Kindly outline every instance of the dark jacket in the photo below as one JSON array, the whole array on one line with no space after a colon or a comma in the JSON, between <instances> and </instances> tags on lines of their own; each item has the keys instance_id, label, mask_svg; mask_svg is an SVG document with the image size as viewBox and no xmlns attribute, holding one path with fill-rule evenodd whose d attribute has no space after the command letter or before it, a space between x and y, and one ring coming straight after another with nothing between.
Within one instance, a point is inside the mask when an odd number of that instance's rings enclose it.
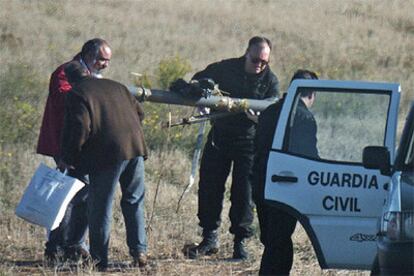
<instances>
[{"instance_id":1,"label":"dark jacket","mask_svg":"<svg viewBox=\"0 0 414 276\"><path fill-rule=\"evenodd\" d=\"M255 159L253 169L253 176L252 185L253 195L253 199L258 205L263 201L266 172L269 153L271 149L273 140L275 133L276 128L282 107L284 102L284 97L276 103L269 106L261 113L259 117L255 140Z\"/></svg>"},{"instance_id":2,"label":"dark jacket","mask_svg":"<svg viewBox=\"0 0 414 276\"><path fill-rule=\"evenodd\" d=\"M268 159L281 111L284 101L284 97L280 101L267 107L260 115L255 140L255 159L253 171L253 198L257 204L263 201L266 172ZM287 147L287 152L293 153L312 158L319 158L317 146L317 126L313 115L308 109L301 99L299 100L295 114L292 127L286 130L288 139L284 138L287 143Z\"/></svg>"},{"instance_id":3,"label":"dark jacket","mask_svg":"<svg viewBox=\"0 0 414 276\"><path fill-rule=\"evenodd\" d=\"M68 164L85 171L99 170L123 160L128 160L138 156L147 156L147 152L141 122L145 114L141 106L124 85L111 80L86 78L75 85L67 96L65 106L65 119L62 143L62 160Z\"/></svg>"},{"instance_id":4,"label":"dark jacket","mask_svg":"<svg viewBox=\"0 0 414 276\"><path fill-rule=\"evenodd\" d=\"M222 91L230 93L228 96L236 98L261 99L277 97L279 89L278 86L278 80L274 73L270 70L269 66L266 66L265 70L256 75L249 74L244 71L245 57L242 57L223 60L219 62L208 65L204 70L197 73L193 76L193 79L212 78ZM235 136L239 135L253 138L255 131L255 123L248 119L244 113L239 114L219 119L213 122L214 131L219 131L221 136L225 135Z\"/></svg>"},{"instance_id":5,"label":"dark jacket","mask_svg":"<svg viewBox=\"0 0 414 276\"><path fill-rule=\"evenodd\" d=\"M317 146L317 127L316 122L312 113L308 109L301 99L300 99L296 109L295 118L289 135L288 152L294 153L313 158L319 158Z\"/></svg>"}]
</instances>

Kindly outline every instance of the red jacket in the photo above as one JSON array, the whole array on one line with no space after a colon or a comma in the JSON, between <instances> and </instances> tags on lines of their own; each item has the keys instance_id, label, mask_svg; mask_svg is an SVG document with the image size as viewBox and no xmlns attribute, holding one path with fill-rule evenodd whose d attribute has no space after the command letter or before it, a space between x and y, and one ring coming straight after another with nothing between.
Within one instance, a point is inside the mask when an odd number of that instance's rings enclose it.
<instances>
[{"instance_id":1,"label":"red jacket","mask_svg":"<svg viewBox=\"0 0 414 276\"><path fill-rule=\"evenodd\" d=\"M68 62L59 66L51 75L49 87L49 92L46 104L41 127L37 147L37 153L54 157L58 157L60 153L61 135L63 127L64 117L64 110L65 94L69 92L72 88L70 84L68 83L67 78L64 72L64 67ZM74 57L74 60L80 60L80 54Z\"/></svg>"}]
</instances>

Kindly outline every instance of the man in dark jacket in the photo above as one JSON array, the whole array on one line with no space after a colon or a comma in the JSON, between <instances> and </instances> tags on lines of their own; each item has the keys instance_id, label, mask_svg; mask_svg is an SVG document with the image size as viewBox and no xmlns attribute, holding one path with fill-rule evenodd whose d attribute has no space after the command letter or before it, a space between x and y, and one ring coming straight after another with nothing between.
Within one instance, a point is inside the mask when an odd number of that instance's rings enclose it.
<instances>
[{"instance_id":1,"label":"man in dark jacket","mask_svg":"<svg viewBox=\"0 0 414 276\"><path fill-rule=\"evenodd\" d=\"M145 116L141 106L124 85L108 79L100 79L88 77L78 77L83 67L77 62L72 62L66 67L65 71L69 79L73 78L75 83L65 101L65 116L62 140L61 157L59 167L63 169L80 169L89 176L88 216L89 228L90 250L91 255L99 270L106 270L108 263L108 250L113 197L118 180L121 186L122 193L121 206L125 221L127 241L130 253L136 265L142 266L146 265L146 255L147 245L145 229L144 208L144 159L147 155L147 151L141 122Z\"/></svg>"},{"instance_id":2,"label":"man in dark jacket","mask_svg":"<svg viewBox=\"0 0 414 276\"><path fill-rule=\"evenodd\" d=\"M296 225L296 219L285 212L266 205L264 201L264 191L267 163L281 109L282 109L284 98L278 102L269 106L259 117L256 139L255 143L256 147L256 151L255 162L253 170L253 181L254 199L256 203L261 234L260 237L261 241L265 247L262 257L261 265L259 275L288 275L292 266L293 260L293 246L291 238ZM289 140L287 150L288 152L302 155L313 158L319 158L317 147L317 126L313 115L309 110L315 99L315 93L312 91L301 91L292 125L289 131ZM306 70L297 70L292 79L317 79L317 75L313 72Z\"/></svg>"},{"instance_id":3,"label":"man in dark jacket","mask_svg":"<svg viewBox=\"0 0 414 276\"><path fill-rule=\"evenodd\" d=\"M254 148L254 142L256 123L243 113L215 120L212 125L204 150L200 168L200 178L198 195L199 199L198 216L200 225L203 229L203 239L200 244L189 251L189 258L196 258L201 255L208 255L218 252L217 230L220 224L220 216L222 208L226 180L232 167L233 171L233 179L230 198L231 202L230 215L231 224L230 231L234 236L234 246L233 259L246 259L248 255L244 246L244 240L252 235L251 225L253 218L250 176L253 164ZM195 74L194 79L199 80L205 78L213 79L220 89L229 93L229 97L256 99L274 99L278 93L278 80L269 67L271 43L266 37L253 37L249 42L244 56L225 60L210 65L202 71Z\"/></svg>"},{"instance_id":4,"label":"man in dark jacket","mask_svg":"<svg viewBox=\"0 0 414 276\"><path fill-rule=\"evenodd\" d=\"M85 235L87 228L86 209L87 188L87 184L74 198L68 206L63 219L58 228L50 232L45 251L45 259L53 264L57 260L58 254L58 249L64 249L66 257L77 258L80 254L84 257L88 254L84 240ZM60 158L59 154L60 150L61 136L63 126L65 95L71 92L71 86L65 74L64 69L68 62L59 66L51 75L49 87L49 92L46 104L37 146L37 153L53 157L57 164ZM97 78L102 78L101 73L108 65L112 55L111 49L105 40L99 38L95 38L86 42L83 46L81 52L76 55L73 60L79 61L87 74ZM88 178L78 170L69 170L69 175L77 178L83 182L88 183ZM76 225L76 227L70 227L69 224Z\"/></svg>"}]
</instances>

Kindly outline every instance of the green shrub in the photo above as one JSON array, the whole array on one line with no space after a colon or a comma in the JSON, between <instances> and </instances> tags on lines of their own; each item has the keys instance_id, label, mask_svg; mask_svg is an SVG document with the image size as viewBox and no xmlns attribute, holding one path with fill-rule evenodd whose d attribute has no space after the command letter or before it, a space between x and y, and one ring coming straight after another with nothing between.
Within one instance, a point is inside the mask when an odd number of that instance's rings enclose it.
<instances>
[{"instance_id":1,"label":"green shrub","mask_svg":"<svg viewBox=\"0 0 414 276\"><path fill-rule=\"evenodd\" d=\"M25 170L32 167L29 163L27 153L32 151L33 146L37 140L37 135L40 123L41 115L43 111L39 99L44 99L38 95L46 94L47 85L46 79L42 79L37 73L32 66L24 64L6 64L1 68L0 89L0 196L0 210L13 210L16 202L21 192L17 187L26 182Z\"/></svg>"},{"instance_id":2,"label":"green shrub","mask_svg":"<svg viewBox=\"0 0 414 276\"><path fill-rule=\"evenodd\" d=\"M16 186L20 186L20 184L23 184L22 178L23 174L21 168L25 164L21 162L23 158L19 156L20 152L17 147L8 147L6 148L0 147L0 210L6 210L11 208L17 199L16 191L17 192Z\"/></svg>"},{"instance_id":3,"label":"green shrub","mask_svg":"<svg viewBox=\"0 0 414 276\"><path fill-rule=\"evenodd\" d=\"M162 89L167 89L173 81L178 80L176 79L182 78L191 71L191 66L189 62L185 59L181 58L181 57L177 55L173 57L161 60L158 67L156 74L159 86Z\"/></svg>"},{"instance_id":4,"label":"green shrub","mask_svg":"<svg viewBox=\"0 0 414 276\"><path fill-rule=\"evenodd\" d=\"M169 113L171 113L173 123L180 119L191 115L192 107L183 107L175 105L171 105L146 102L144 106L146 117L144 121L144 130L147 143L151 149L160 149L168 139L170 148L178 148L183 149L187 152L192 150L196 137L198 127L193 126L166 128L161 127L161 122L167 122L169 117ZM184 78L186 74L190 72L191 66L187 60L177 55L173 57L161 60L158 67L153 75L146 72L135 83L149 88L154 87L161 89L168 89L171 83L179 78Z\"/></svg>"},{"instance_id":5,"label":"green shrub","mask_svg":"<svg viewBox=\"0 0 414 276\"><path fill-rule=\"evenodd\" d=\"M36 108L31 104L27 102L22 101L15 97L10 102L5 108L0 111L0 130L1 128L0 137L0 143L27 143L32 142L36 135L35 136L36 131L34 131L38 126L37 122L39 117Z\"/></svg>"},{"instance_id":6,"label":"green shrub","mask_svg":"<svg viewBox=\"0 0 414 276\"><path fill-rule=\"evenodd\" d=\"M145 138L150 149L155 150L163 146L168 139L169 143L169 149L173 149L178 148L188 153L192 152L196 139L199 124L183 126L179 126L168 128L162 128L162 123L168 122L170 112L172 117L171 121L174 122L178 121L182 118L190 116L192 108L188 107L179 107L175 105L171 105L152 103L144 103L145 114L144 127Z\"/></svg>"},{"instance_id":7,"label":"green shrub","mask_svg":"<svg viewBox=\"0 0 414 276\"><path fill-rule=\"evenodd\" d=\"M147 73L149 72L143 72L145 73L141 74L136 73L135 79L133 81L134 85L140 87L142 86L143 87L151 89L153 81L150 74ZM135 73L134 74L135 76Z\"/></svg>"},{"instance_id":8,"label":"green shrub","mask_svg":"<svg viewBox=\"0 0 414 276\"><path fill-rule=\"evenodd\" d=\"M37 131L39 127L41 115L43 110L40 106L39 97L48 85L42 80L31 66L22 64L15 64L9 66L0 80L0 104L2 107L0 110L0 144L33 144L37 137Z\"/></svg>"}]
</instances>

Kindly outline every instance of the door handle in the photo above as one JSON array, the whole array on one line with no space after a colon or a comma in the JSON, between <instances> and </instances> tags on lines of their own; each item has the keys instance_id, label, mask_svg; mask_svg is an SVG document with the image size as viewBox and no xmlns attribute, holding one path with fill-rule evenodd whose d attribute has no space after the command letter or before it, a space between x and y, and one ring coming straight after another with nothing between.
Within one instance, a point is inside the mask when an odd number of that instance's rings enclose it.
<instances>
[{"instance_id":1,"label":"door handle","mask_svg":"<svg viewBox=\"0 0 414 276\"><path fill-rule=\"evenodd\" d=\"M294 176L284 176L276 175L272 175L271 177L271 181L274 182L287 182L294 183L298 182L298 178Z\"/></svg>"}]
</instances>

